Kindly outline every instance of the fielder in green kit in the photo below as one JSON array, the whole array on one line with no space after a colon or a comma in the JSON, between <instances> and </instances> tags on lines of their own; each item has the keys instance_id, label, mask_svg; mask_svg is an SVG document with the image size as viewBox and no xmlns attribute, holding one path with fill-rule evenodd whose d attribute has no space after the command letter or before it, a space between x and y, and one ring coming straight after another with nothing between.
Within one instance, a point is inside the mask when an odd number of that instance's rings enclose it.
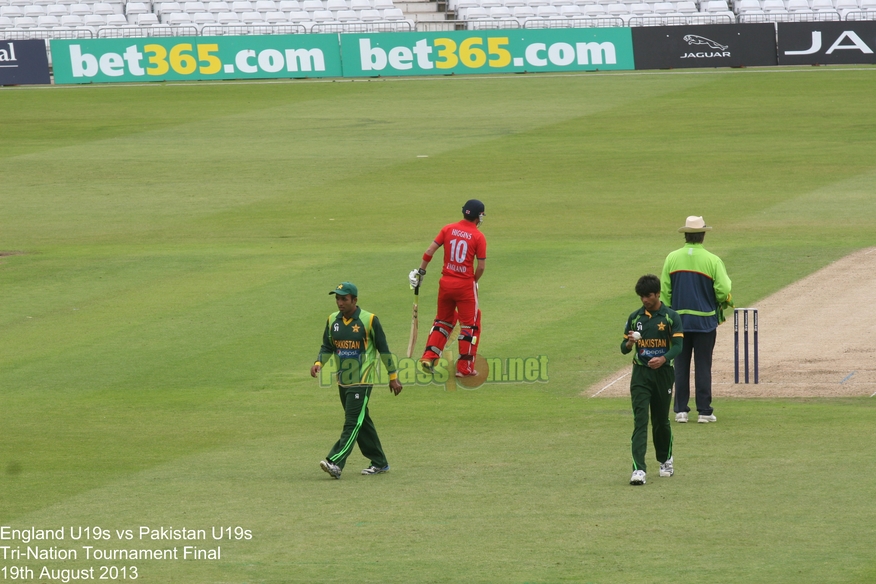
<instances>
[{"instance_id":1,"label":"fielder in green kit","mask_svg":"<svg viewBox=\"0 0 876 584\"><path fill-rule=\"evenodd\" d=\"M635 288L643 306L631 314L627 320L620 349L623 354L628 354L636 347L633 363L630 388L634 422L634 429L631 440L633 470L630 485L643 485L646 481L646 467L645 460L649 411L651 419L653 440L657 459L660 464L660 477L668 477L674 474L672 449L673 437L668 415L672 399L672 387L675 380L672 360L681 352L683 339L682 321L678 314L660 301L660 280L656 275L648 274L639 279Z\"/></svg>"},{"instance_id":2,"label":"fielder in green kit","mask_svg":"<svg viewBox=\"0 0 876 584\"><path fill-rule=\"evenodd\" d=\"M345 411L345 421L340 438L331 449L326 459L320 462L320 467L335 479L339 479L348 457L356 444L365 457L371 460L371 465L362 471L362 475L376 475L389 471L389 466L374 425L369 414L368 405L373 385L377 380L378 352L389 374L389 389L397 396L403 388L397 377L397 369L394 358L389 349L384 332L377 316L364 310L357 306L358 294L357 286L349 282L343 282L328 294L335 295L338 311L328 317L318 358L310 370L311 376L317 377L324 363L330 359L338 359L338 383L340 399Z\"/></svg>"}]
</instances>

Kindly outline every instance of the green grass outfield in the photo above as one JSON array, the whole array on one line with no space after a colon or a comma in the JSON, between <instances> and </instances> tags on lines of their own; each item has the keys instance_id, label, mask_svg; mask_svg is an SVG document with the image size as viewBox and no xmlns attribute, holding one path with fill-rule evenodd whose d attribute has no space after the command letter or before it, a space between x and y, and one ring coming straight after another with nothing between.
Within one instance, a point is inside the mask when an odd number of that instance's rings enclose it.
<instances>
[{"instance_id":1,"label":"green grass outfield","mask_svg":"<svg viewBox=\"0 0 876 584\"><path fill-rule=\"evenodd\" d=\"M749 305L857 248L875 245L876 68L864 67L450 78L396 81L239 83L3 89L0 101L0 527L66 530L66 541L29 544L79 550L77 561L2 558L0 580L17 567L64 569L137 566L138 582L234 583L335 582L874 582L874 400L717 400L718 424L675 426L676 476L629 487L631 414L627 400L580 398L582 389L628 362L618 351L623 320L639 303L631 288L642 273L660 271L665 254L683 243L676 230L691 213L716 226L705 243L727 263L738 305ZM394 351L407 346L412 296L405 280L433 236L473 196L486 201L489 262L481 288L484 325L481 353L494 358L549 356L549 383L487 385L469 392L410 386L397 398L378 387L371 409L393 468L387 476L361 477L365 459L354 453L341 481L331 481L317 466L340 431L342 415L335 388L320 388L308 375L332 301L326 292L343 279L359 284L361 306L380 315ZM85 560L85 545L103 549L223 548L221 560ZM208 542L139 539L143 527L206 529ZM421 343L433 312L438 270L432 270L421 294ZM212 527L249 530L252 539L212 541ZM96 528L101 540L70 540L70 528ZM28 545L0 539L9 554ZM800 314L820 309L800 297Z\"/></svg>"}]
</instances>

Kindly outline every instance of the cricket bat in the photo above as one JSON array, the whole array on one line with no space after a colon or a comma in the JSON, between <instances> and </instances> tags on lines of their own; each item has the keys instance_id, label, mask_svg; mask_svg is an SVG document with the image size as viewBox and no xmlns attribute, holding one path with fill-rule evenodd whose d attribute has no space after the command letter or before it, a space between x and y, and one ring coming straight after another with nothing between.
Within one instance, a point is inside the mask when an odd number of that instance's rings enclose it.
<instances>
[{"instance_id":1,"label":"cricket bat","mask_svg":"<svg viewBox=\"0 0 876 584\"><path fill-rule=\"evenodd\" d=\"M414 288L414 301L413 306L411 330L409 344L407 350L407 356L408 358L412 357L413 352L416 345L418 332L418 300L419 286Z\"/></svg>"}]
</instances>

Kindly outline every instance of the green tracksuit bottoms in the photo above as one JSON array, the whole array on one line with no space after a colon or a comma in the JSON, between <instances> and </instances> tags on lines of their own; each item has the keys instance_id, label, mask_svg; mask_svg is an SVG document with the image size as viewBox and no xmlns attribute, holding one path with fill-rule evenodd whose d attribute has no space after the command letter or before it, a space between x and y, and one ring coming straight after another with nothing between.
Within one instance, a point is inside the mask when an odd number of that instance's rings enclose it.
<instances>
[{"instance_id":1,"label":"green tracksuit bottoms","mask_svg":"<svg viewBox=\"0 0 876 584\"><path fill-rule=\"evenodd\" d=\"M353 386L339 387L340 399L345 411L345 422L340 438L332 448L327 458L331 462L343 468L349 455L352 451L354 444L358 444L361 453L375 465L382 468L388 464L375 427L368 413L368 404L372 388L370 384Z\"/></svg>"},{"instance_id":2,"label":"green tracksuit bottoms","mask_svg":"<svg viewBox=\"0 0 876 584\"><path fill-rule=\"evenodd\" d=\"M669 411L672 400L672 387L675 379L673 367L667 364L655 370L648 367L633 364L630 389L634 422L634 428L631 440L631 451L633 463L633 470L646 470L645 456L647 448L647 434L650 410L653 440L657 460L662 463L672 456L672 432L669 419Z\"/></svg>"}]
</instances>

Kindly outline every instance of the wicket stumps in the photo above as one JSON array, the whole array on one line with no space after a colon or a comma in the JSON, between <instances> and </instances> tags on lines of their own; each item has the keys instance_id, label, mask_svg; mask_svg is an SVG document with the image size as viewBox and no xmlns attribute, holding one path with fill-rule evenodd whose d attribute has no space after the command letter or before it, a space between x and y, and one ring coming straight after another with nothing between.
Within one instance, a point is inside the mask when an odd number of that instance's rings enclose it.
<instances>
[{"instance_id":1,"label":"wicket stumps","mask_svg":"<svg viewBox=\"0 0 876 584\"><path fill-rule=\"evenodd\" d=\"M745 383L749 384L749 313L752 313L753 327L753 357L754 383L758 384L759 380L758 355L758 308L734 308L734 361L735 383L738 384L740 379L739 368L739 313L743 312L743 333L744 367L745 371L744 376Z\"/></svg>"}]
</instances>

